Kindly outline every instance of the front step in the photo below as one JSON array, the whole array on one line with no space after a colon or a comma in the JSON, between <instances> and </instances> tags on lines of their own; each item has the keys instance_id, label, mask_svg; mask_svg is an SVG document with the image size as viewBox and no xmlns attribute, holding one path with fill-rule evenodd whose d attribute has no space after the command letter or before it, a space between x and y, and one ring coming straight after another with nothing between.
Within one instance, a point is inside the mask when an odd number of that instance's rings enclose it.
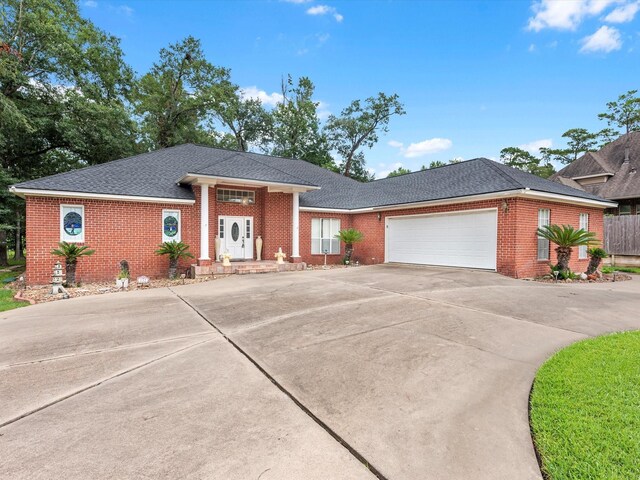
<instances>
[{"instance_id":1,"label":"front step","mask_svg":"<svg viewBox=\"0 0 640 480\"><path fill-rule=\"evenodd\" d=\"M306 269L306 263L289 263L279 264L274 261L264 261L258 262L256 261L250 262L232 262L230 266L224 266L220 263L215 263L211 265L203 266L191 265L191 278L198 278L207 277L213 275L220 275L237 274L241 275L261 273L273 273L285 271L300 271Z\"/></svg>"}]
</instances>

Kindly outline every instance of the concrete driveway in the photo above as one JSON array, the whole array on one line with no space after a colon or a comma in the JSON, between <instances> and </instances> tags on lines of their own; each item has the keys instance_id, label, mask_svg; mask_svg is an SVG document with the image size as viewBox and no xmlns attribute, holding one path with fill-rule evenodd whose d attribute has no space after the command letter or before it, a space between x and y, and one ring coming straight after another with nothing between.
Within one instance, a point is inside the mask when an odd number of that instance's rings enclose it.
<instances>
[{"instance_id":1,"label":"concrete driveway","mask_svg":"<svg viewBox=\"0 0 640 480\"><path fill-rule=\"evenodd\" d=\"M638 304L640 281L582 285L550 285L514 280L491 273L456 269L386 265L338 270L243 276L190 286L82 298L0 313L0 478L74 478L367 479L540 479L540 474L532 448L527 417L527 399L533 377L540 364L559 347L587 337L613 331L640 328Z\"/></svg>"}]
</instances>

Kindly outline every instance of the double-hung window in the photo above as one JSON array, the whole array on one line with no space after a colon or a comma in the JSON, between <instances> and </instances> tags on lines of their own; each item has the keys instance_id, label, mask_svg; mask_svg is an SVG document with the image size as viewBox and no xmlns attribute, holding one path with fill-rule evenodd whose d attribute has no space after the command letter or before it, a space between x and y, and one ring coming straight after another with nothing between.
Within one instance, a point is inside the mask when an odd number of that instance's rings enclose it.
<instances>
[{"instance_id":1,"label":"double-hung window","mask_svg":"<svg viewBox=\"0 0 640 480\"><path fill-rule=\"evenodd\" d=\"M338 233L340 229L340 220L333 218L314 218L312 221L311 243L311 254L340 254L340 241L335 237Z\"/></svg>"},{"instance_id":2,"label":"double-hung window","mask_svg":"<svg viewBox=\"0 0 640 480\"><path fill-rule=\"evenodd\" d=\"M80 205L60 205L60 240L70 243L80 243L84 242L85 219L84 210L84 206Z\"/></svg>"},{"instance_id":3,"label":"double-hung window","mask_svg":"<svg viewBox=\"0 0 640 480\"><path fill-rule=\"evenodd\" d=\"M550 248L550 241L540 236L538 236L537 241L537 259L541 261L545 260L549 260ZM550 209L539 209L538 214L538 227L541 228L550 225Z\"/></svg>"},{"instance_id":4,"label":"double-hung window","mask_svg":"<svg viewBox=\"0 0 640 480\"><path fill-rule=\"evenodd\" d=\"M586 213L581 213L579 219L579 228L583 230L588 232L589 228L589 215ZM578 251L578 259L587 259L588 255L588 247L585 245L580 245Z\"/></svg>"}]
</instances>

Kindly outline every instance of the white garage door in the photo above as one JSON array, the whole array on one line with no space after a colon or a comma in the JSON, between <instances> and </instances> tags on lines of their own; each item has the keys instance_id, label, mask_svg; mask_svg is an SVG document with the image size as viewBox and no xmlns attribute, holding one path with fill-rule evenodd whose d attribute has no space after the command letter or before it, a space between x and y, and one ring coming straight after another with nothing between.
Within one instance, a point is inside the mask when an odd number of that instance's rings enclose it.
<instances>
[{"instance_id":1,"label":"white garage door","mask_svg":"<svg viewBox=\"0 0 640 480\"><path fill-rule=\"evenodd\" d=\"M386 235L386 261L393 262L491 269L496 270L497 232L497 212L494 210L447 214L440 214L421 216L408 216L387 218Z\"/></svg>"}]
</instances>

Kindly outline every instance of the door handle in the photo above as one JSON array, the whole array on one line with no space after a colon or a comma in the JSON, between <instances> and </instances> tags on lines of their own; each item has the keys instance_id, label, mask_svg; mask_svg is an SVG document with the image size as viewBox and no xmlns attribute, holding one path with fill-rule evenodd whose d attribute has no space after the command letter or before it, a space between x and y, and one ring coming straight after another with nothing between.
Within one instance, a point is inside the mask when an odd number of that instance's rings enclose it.
<instances>
[{"instance_id":1,"label":"door handle","mask_svg":"<svg viewBox=\"0 0 640 480\"><path fill-rule=\"evenodd\" d=\"M243 235L242 240L242 244L241 248L243 248L244 250L245 246L245 238Z\"/></svg>"}]
</instances>

